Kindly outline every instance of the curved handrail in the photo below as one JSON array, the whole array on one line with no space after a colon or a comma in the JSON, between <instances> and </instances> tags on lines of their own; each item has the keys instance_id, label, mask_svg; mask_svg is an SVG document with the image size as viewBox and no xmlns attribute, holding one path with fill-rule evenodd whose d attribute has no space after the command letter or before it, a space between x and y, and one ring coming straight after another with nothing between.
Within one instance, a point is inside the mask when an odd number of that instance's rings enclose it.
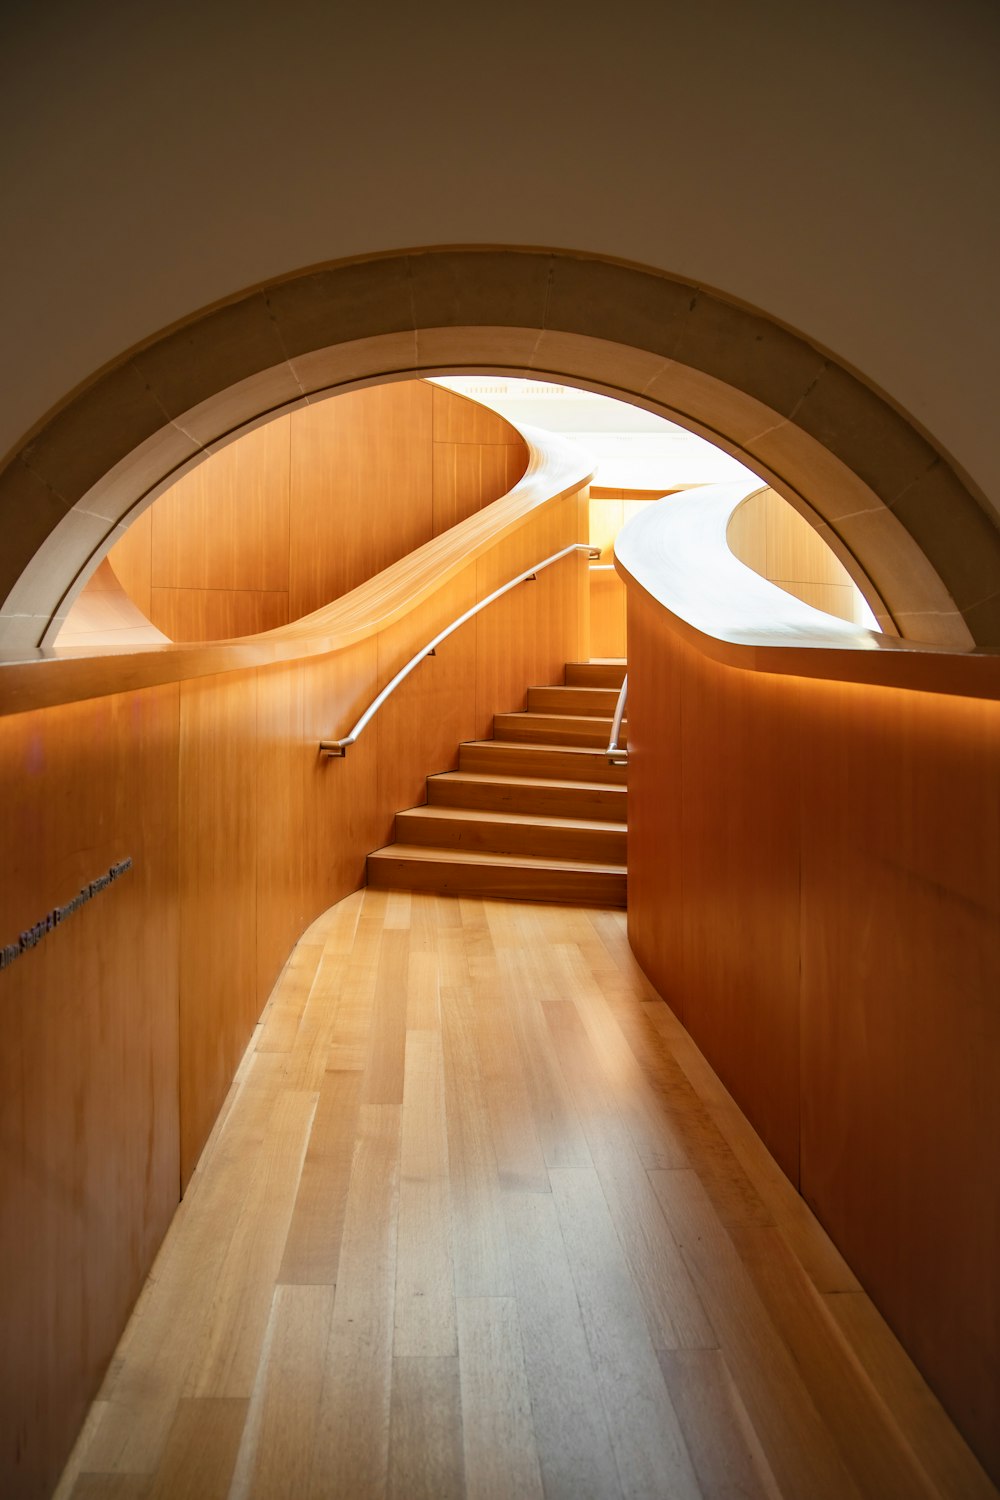
<instances>
[{"instance_id":1,"label":"curved handrail","mask_svg":"<svg viewBox=\"0 0 1000 1500\"><path fill-rule=\"evenodd\" d=\"M416 653L379 693L346 736L336 740L324 740L320 742L320 751L327 756L344 758L347 748L355 742L382 705L420 663L435 652L438 645L485 608L523 582L535 579L537 574L555 563L576 552L585 551L592 557L599 554L586 543L571 544L533 566L506 583L458 617Z\"/></svg>"},{"instance_id":2,"label":"curved handrail","mask_svg":"<svg viewBox=\"0 0 1000 1500\"><path fill-rule=\"evenodd\" d=\"M606 753L608 763L614 765L628 765L628 751L626 746L618 745L627 698L628 677L627 672L624 677L617 701L613 721Z\"/></svg>"},{"instance_id":3,"label":"curved handrail","mask_svg":"<svg viewBox=\"0 0 1000 1500\"><path fill-rule=\"evenodd\" d=\"M0 716L150 686L313 657L341 650L375 635L402 618L516 530L533 511L580 491L593 476L588 458L574 444L553 434L525 426L517 428L529 447L529 464L523 476L508 494L442 533L339 599L294 622L260 634L216 642L130 647L126 645L86 649L48 647L0 656Z\"/></svg>"},{"instance_id":4,"label":"curved handrail","mask_svg":"<svg viewBox=\"0 0 1000 1500\"><path fill-rule=\"evenodd\" d=\"M1000 698L1000 653L929 645L880 633L816 610L754 572L735 557L727 544L728 523L737 506L763 486L759 480L702 487L672 495L638 512L617 535L614 553L616 570L627 583L638 585L672 616L676 628L704 653L728 665L751 670L826 679L856 681L964 696Z\"/></svg>"}]
</instances>

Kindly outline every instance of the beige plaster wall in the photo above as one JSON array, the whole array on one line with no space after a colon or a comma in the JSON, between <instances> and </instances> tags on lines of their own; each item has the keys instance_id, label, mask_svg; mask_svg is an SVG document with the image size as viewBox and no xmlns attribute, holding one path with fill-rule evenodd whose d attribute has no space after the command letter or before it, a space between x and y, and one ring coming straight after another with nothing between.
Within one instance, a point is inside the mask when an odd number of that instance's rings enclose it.
<instances>
[{"instance_id":1,"label":"beige plaster wall","mask_svg":"<svg viewBox=\"0 0 1000 1500\"><path fill-rule=\"evenodd\" d=\"M124 349L216 299L311 263L405 246L450 243L547 244L625 258L709 285L777 316L860 371L923 424L996 504L1000 498L1000 455L992 436L993 332L998 320L996 181L1000 180L995 81L1000 11L985 0L844 0L835 7L804 6L797 0L718 0L705 6L634 0L620 7L359 6L181 1L155 11L109 0L5 7L0 122L6 143L0 187L15 227L0 247L5 306L0 452L6 452L78 383ZM581 82L603 107L566 111L567 99Z\"/></svg>"}]
</instances>

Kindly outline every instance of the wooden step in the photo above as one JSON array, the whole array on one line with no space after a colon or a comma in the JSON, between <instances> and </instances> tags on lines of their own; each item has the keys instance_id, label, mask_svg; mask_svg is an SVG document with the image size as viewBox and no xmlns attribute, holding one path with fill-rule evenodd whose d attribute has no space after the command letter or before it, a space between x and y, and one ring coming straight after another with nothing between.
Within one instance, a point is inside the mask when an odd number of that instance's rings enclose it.
<instances>
[{"instance_id":1,"label":"wooden step","mask_svg":"<svg viewBox=\"0 0 1000 1500\"><path fill-rule=\"evenodd\" d=\"M567 818L581 818L624 823L626 819L627 789L624 785L579 781L557 780L515 775L504 776L455 771L429 777L427 783L427 796L429 805L527 813Z\"/></svg>"},{"instance_id":2,"label":"wooden step","mask_svg":"<svg viewBox=\"0 0 1000 1500\"><path fill-rule=\"evenodd\" d=\"M564 683L568 686L586 686L612 688L620 690L626 670L626 661L609 662L566 663Z\"/></svg>"},{"instance_id":3,"label":"wooden step","mask_svg":"<svg viewBox=\"0 0 1000 1500\"><path fill-rule=\"evenodd\" d=\"M396 814L395 843L368 856L368 881L371 886L462 895L605 906L626 905L626 767L608 765L606 753L617 695L614 682L530 689L528 711L495 715L495 738L459 746L459 769L427 779L427 804ZM597 663L597 674L619 674L614 664Z\"/></svg>"},{"instance_id":4,"label":"wooden step","mask_svg":"<svg viewBox=\"0 0 1000 1500\"><path fill-rule=\"evenodd\" d=\"M611 688L584 686L529 687L527 698L527 711L551 714L573 714L613 718L618 698L618 690Z\"/></svg>"},{"instance_id":5,"label":"wooden step","mask_svg":"<svg viewBox=\"0 0 1000 1500\"><path fill-rule=\"evenodd\" d=\"M395 837L399 844L433 846L442 849L519 854L571 860L583 863L594 861L624 865L626 858L626 830L624 824L509 812L490 813L475 809L435 807L424 805L396 814Z\"/></svg>"},{"instance_id":6,"label":"wooden step","mask_svg":"<svg viewBox=\"0 0 1000 1500\"><path fill-rule=\"evenodd\" d=\"M432 891L437 893L623 908L626 903L626 871L623 865L504 854L488 854L456 849L444 851L420 846L394 844L367 856L367 883L374 888Z\"/></svg>"},{"instance_id":7,"label":"wooden step","mask_svg":"<svg viewBox=\"0 0 1000 1500\"><path fill-rule=\"evenodd\" d=\"M626 784L627 767L609 765L603 750L590 747L572 747L511 741L484 740L468 742L459 747L459 771L575 781Z\"/></svg>"},{"instance_id":8,"label":"wooden step","mask_svg":"<svg viewBox=\"0 0 1000 1500\"><path fill-rule=\"evenodd\" d=\"M612 717L522 712L494 715L494 738L499 741L526 741L536 744L552 743L567 746L607 747L612 727ZM618 743L625 744L625 728L623 724Z\"/></svg>"}]
</instances>

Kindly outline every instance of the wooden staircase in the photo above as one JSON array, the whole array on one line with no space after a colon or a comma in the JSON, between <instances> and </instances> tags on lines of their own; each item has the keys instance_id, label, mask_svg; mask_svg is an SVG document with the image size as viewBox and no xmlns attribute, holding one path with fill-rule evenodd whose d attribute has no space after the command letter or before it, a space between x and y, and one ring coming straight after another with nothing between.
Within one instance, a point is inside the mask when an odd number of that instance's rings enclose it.
<instances>
[{"instance_id":1,"label":"wooden staircase","mask_svg":"<svg viewBox=\"0 0 1000 1500\"><path fill-rule=\"evenodd\" d=\"M396 814L394 843L368 856L368 884L373 887L614 907L626 905L626 768L607 764L605 753L625 664L571 663L566 666L564 686L529 688L526 712L495 715L493 739L461 744L458 769L427 778L427 804Z\"/></svg>"}]
</instances>

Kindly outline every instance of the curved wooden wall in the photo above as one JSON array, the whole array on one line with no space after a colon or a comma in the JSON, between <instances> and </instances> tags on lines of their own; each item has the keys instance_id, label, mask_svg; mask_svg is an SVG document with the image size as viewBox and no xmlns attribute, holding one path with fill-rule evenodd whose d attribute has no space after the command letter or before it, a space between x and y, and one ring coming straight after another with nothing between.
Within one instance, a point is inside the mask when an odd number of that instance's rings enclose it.
<instances>
[{"instance_id":1,"label":"curved wooden wall","mask_svg":"<svg viewBox=\"0 0 1000 1500\"><path fill-rule=\"evenodd\" d=\"M864 595L819 531L774 491L764 487L744 501L733 514L727 533L729 547L738 559L767 579L810 606L845 620L860 623L865 616ZM879 622L883 630L889 624L888 617L883 614Z\"/></svg>"},{"instance_id":2,"label":"curved wooden wall","mask_svg":"<svg viewBox=\"0 0 1000 1500\"><path fill-rule=\"evenodd\" d=\"M636 955L820 1219L995 1478L1000 1474L1000 1277L1000 1155L1000 799L1000 660L865 649L864 632L852 650L835 637L809 644L779 621L753 645L739 639L724 618L725 601L705 601L636 580L642 541L619 541L619 566L629 588L629 935Z\"/></svg>"},{"instance_id":3,"label":"curved wooden wall","mask_svg":"<svg viewBox=\"0 0 1000 1500\"><path fill-rule=\"evenodd\" d=\"M48 1495L232 1079L262 1006L297 936L318 913L363 883L365 854L388 841L395 810L417 800L427 773L452 766L457 742L487 732L492 712L522 707L527 684L555 680L565 660L586 651L586 556L570 556L462 628L412 675L342 762L319 756L319 739L343 732L400 665L440 628L507 579L587 534L583 489L590 475L567 446L532 451L530 470L512 496L471 516L318 615L276 633L226 645L58 656L0 668L0 775L5 816L0 827L0 945L8 944L121 860L133 866L0 972L5 1039L0 1096L0 1328L0 1493L20 1500Z\"/></svg>"},{"instance_id":4,"label":"curved wooden wall","mask_svg":"<svg viewBox=\"0 0 1000 1500\"><path fill-rule=\"evenodd\" d=\"M124 587L157 628L175 641L217 640L269 630L324 606L514 487L525 471L528 450L517 431L493 412L450 391L422 381L405 381L349 392L283 415L240 437L204 461L161 495L112 549L108 560ZM75 623L72 610L58 642L65 643Z\"/></svg>"}]
</instances>

